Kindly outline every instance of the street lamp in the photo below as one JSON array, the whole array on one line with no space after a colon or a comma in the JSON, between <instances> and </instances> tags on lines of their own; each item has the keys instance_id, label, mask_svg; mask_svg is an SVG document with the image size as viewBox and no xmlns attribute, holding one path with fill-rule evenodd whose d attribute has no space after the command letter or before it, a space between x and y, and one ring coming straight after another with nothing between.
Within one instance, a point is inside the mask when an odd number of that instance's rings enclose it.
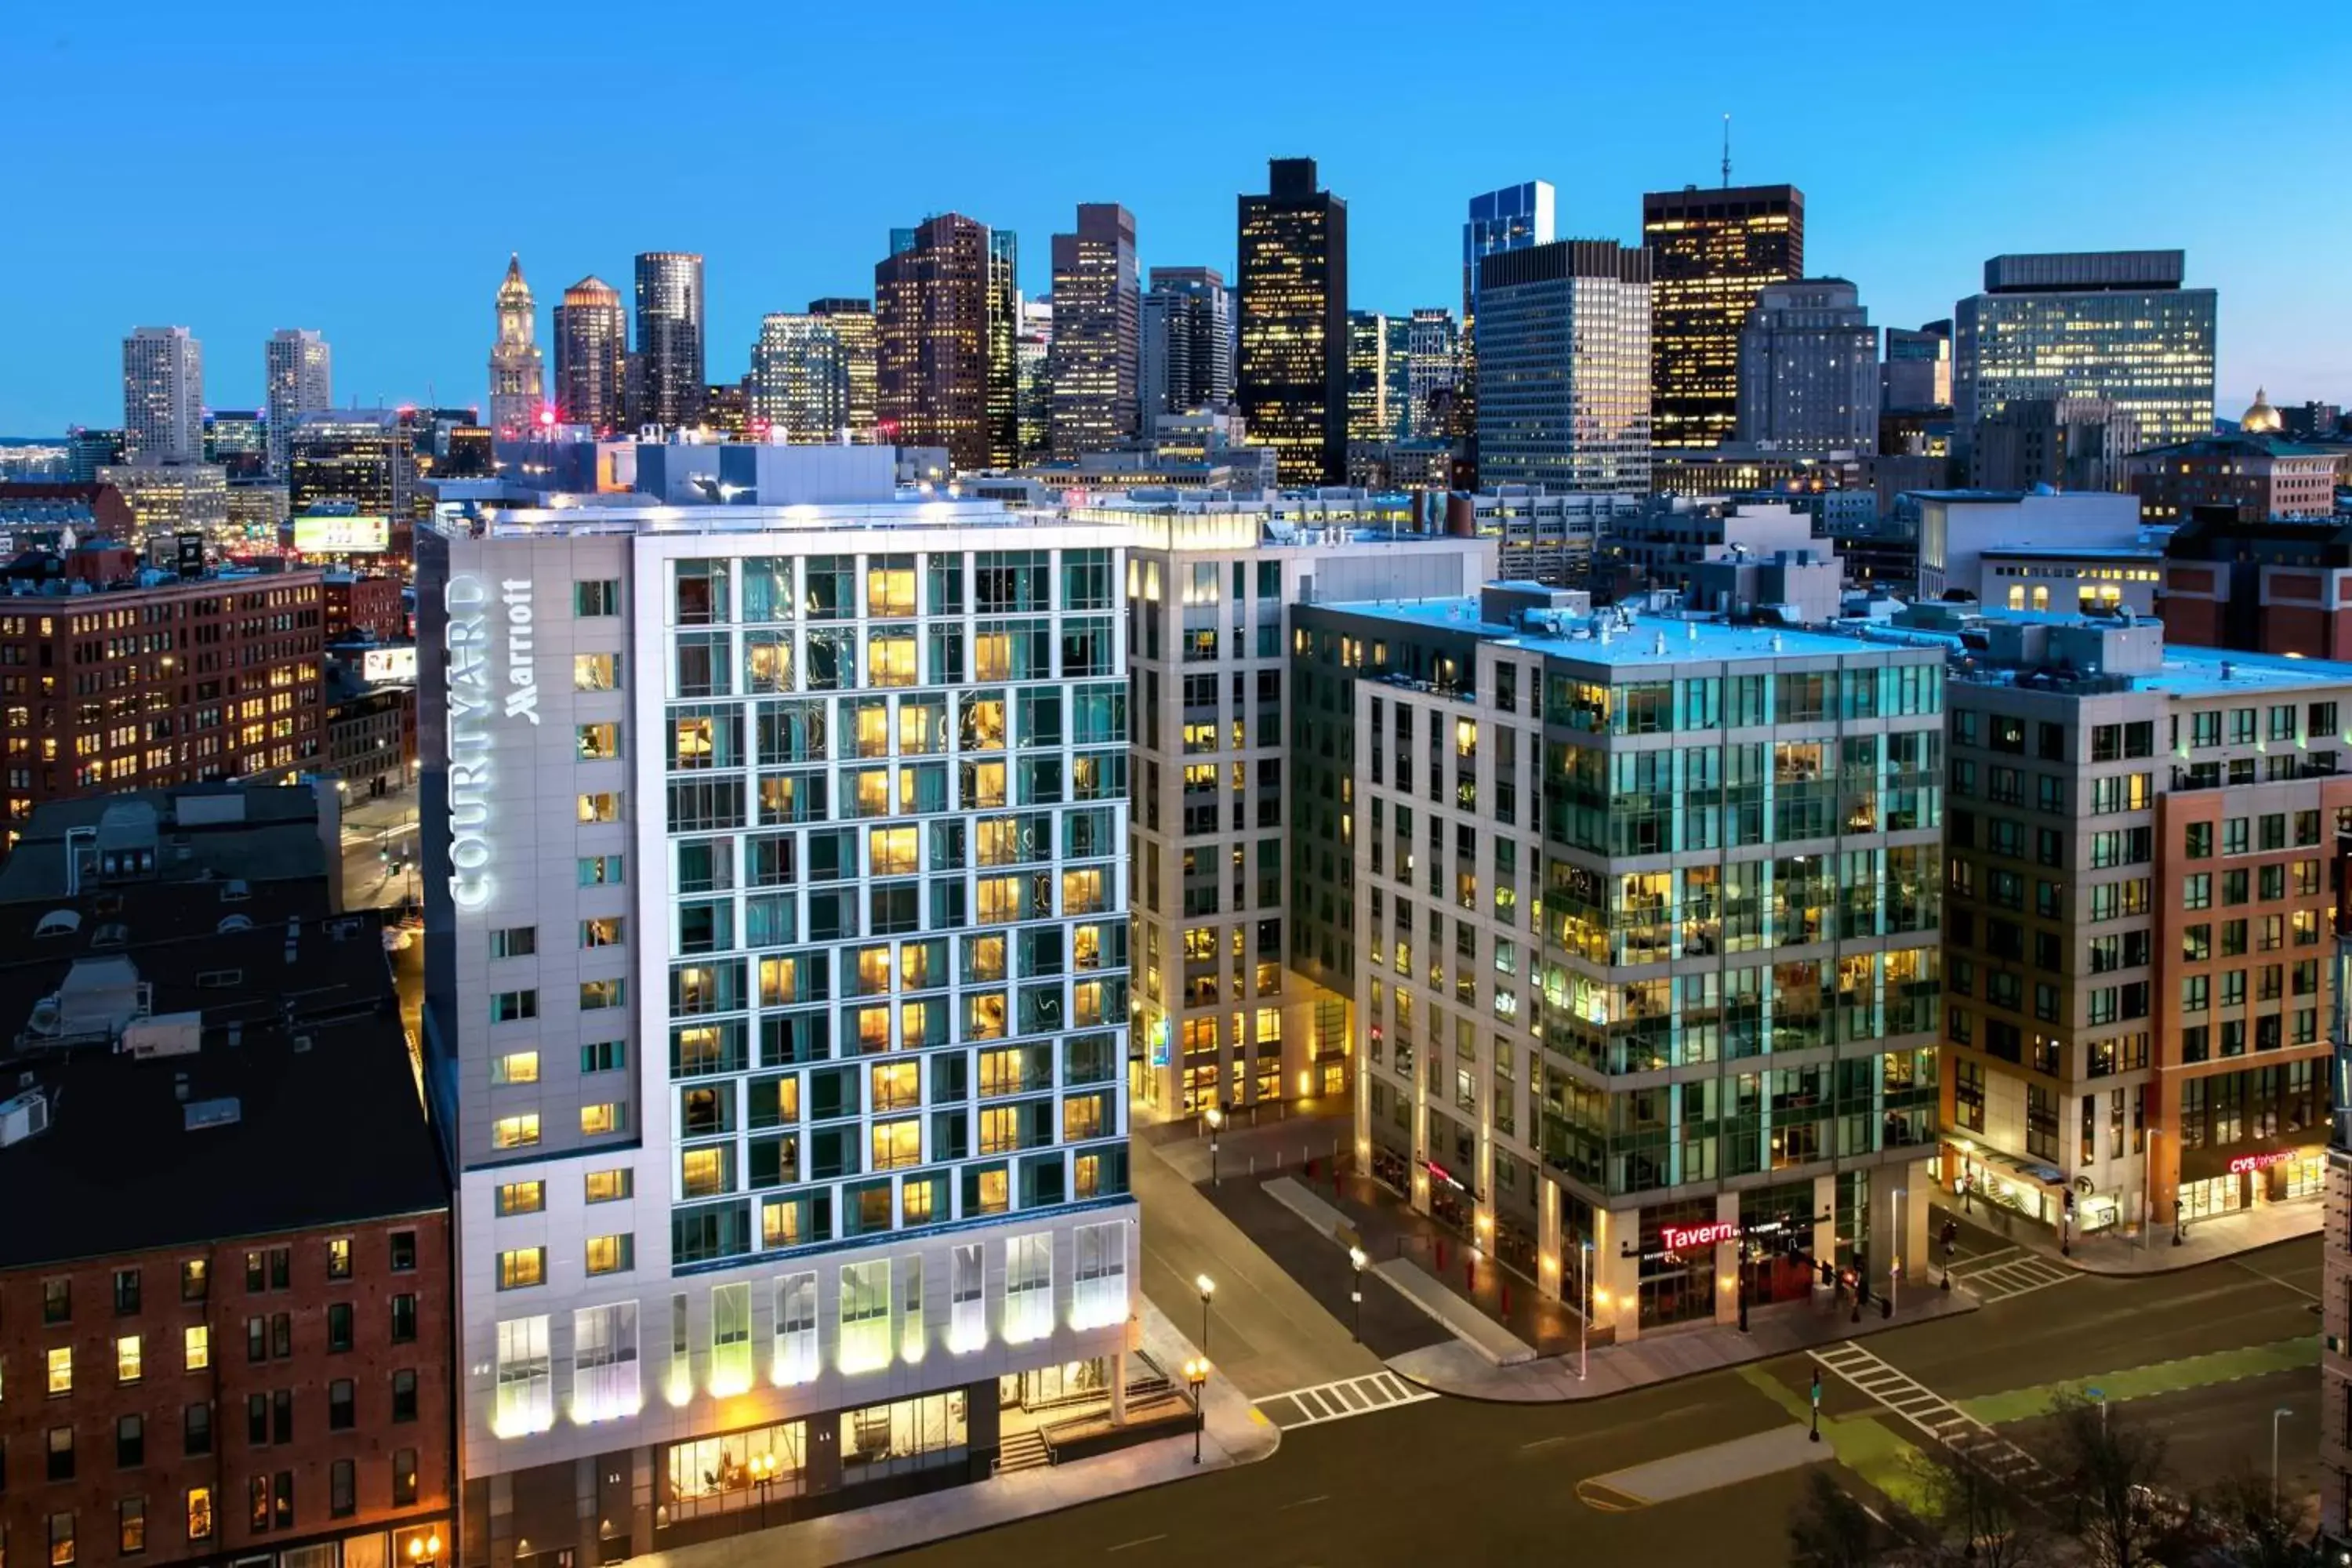
<instances>
[{"instance_id":1,"label":"street lamp","mask_svg":"<svg viewBox=\"0 0 2352 1568\"><path fill-rule=\"evenodd\" d=\"M775 1476L778 1462L771 1453L752 1456L749 1462L749 1468L758 1493L761 1528L764 1531L768 1522L767 1500L769 1489Z\"/></svg>"},{"instance_id":2,"label":"street lamp","mask_svg":"<svg viewBox=\"0 0 2352 1568\"><path fill-rule=\"evenodd\" d=\"M1579 1380L1585 1381L1589 1371L1589 1321L1594 1300L1592 1273L1594 1247L1589 1237L1580 1242L1581 1264L1581 1310L1580 1313L1580 1342Z\"/></svg>"},{"instance_id":3,"label":"street lamp","mask_svg":"<svg viewBox=\"0 0 2352 1568\"><path fill-rule=\"evenodd\" d=\"M2273 1418L2273 1447L2271 1470L2271 1486L2272 1507L2274 1513L2277 1510L2280 1483L2279 1470L2280 1426L2283 1419L2292 1413L2290 1407L2282 1405L2274 1409Z\"/></svg>"},{"instance_id":4,"label":"street lamp","mask_svg":"<svg viewBox=\"0 0 2352 1568\"><path fill-rule=\"evenodd\" d=\"M2107 1428L2107 1401L2103 1389L2095 1387L2086 1387L2084 1391L2087 1395L2097 1402L2101 1420L2102 1438L2105 1438Z\"/></svg>"},{"instance_id":5,"label":"street lamp","mask_svg":"<svg viewBox=\"0 0 2352 1568\"><path fill-rule=\"evenodd\" d=\"M1902 1265L1902 1249L1906 1238L1904 1224L1907 1188L1897 1187L1893 1190L1893 1211L1895 1226L1895 1237L1890 1261L1889 1283L1885 1303L1886 1317L1891 1318L1894 1312Z\"/></svg>"},{"instance_id":6,"label":"street lamp","mask_svg":"<svg viewBox=\"0 0 2352 1568\"><path fill-rule=\"evenodd\" d=\"M1822 1397L1822 1375L1819 1368L1815 1366L1811 1374L1810 1393L1811 1420L1809 1441L1814 1443L1821 1442L1819 1424Z\"/></svg>"},{"instance_id":7,"label":"street lamp","mask_svg":"<svg viewBox=\"0 0 2352 1568\"><path fill-rule=\"evenodd\" d=\"M1209 1128L1212 1157L1213 1185L1221 1185L1221 1177L1218 1167L1219 1131L1224 1119L1221 1107L1211 1105L1203 1114Z\"/></svg>"},{"instance_id":8,"label":"street lamp","mask_svg":"<svg viewBox=\"0 0 2352 1568\"><path fill-rule=\"evenodd\" d=\"M1204 1273L1196 1277L1195 1283L1202 1307L1202 1335L1201 1348L1205 1355L1209 1343L1210 1312L1211 1300L1215 1288L1215 1282Z\"/></svg>"},{"instance_id":9,"label":"street lamp","mask_svg":"<svg viewBox=\"0 0 2352 1568\"><path fill-rule=\"evenodd\" d=\"M1352 1321L1351 1337L1360 1343L1360 1309L1362 1298L1361 1274L1368 1259L1366 1252L1360 1246L1350 1246L1348 1256L1352 1268L1351 1285Z\"/></svg>"},{"instance_id":10,"label":"street lamp","mask_svg":"<svg viewBox=\"0 0 2352 1568\"><path fill-rule=\"evenodd\" d=\"M1202 1462L1202 1437L1204 1426L1203 1390L1211 1371L1211 1363L1204 1355L1189 1358L1182 1363L1181 1371L1191 1392L1195 1413L1195 1448L1193 1462L1197 1465Z\"/></svg>"}]
</instances>

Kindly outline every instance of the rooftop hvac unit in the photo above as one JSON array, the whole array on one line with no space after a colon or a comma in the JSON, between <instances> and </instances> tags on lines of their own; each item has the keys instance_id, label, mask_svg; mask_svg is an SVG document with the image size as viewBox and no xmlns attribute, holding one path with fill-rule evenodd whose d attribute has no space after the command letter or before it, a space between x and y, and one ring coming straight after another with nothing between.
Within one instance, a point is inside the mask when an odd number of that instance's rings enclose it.
<instances>
[{"instance_id":1,"label":"rooftop hvac unit","mask_svg":"<svg viewBox=\"0 0 2352 1568\"><path fill-rule=\"evenodd\" d=\"M0 1147L8 1147L24 1142L47 1130L50 1121L50 1105L41 1090L33 1089L20 1093L0 1104Z\"/></svg>"}]
</instances>

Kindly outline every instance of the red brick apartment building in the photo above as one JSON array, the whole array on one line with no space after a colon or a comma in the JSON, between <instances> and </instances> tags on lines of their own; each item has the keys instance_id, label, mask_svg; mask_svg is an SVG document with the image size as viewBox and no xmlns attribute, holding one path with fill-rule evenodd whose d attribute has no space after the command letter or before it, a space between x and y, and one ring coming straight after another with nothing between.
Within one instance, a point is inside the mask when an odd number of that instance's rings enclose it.
<instances>
[{"instance_id":1,"label":"red brick apartment building","mask_svg":"<svg viewBox=\"0 0 2352 1568\"><path fill-rule=\"evenodd\" d=\"M310 820L230 827L257 879L187 875L152 806L135 800L110 813L93 854L40 826L0 880L0 1069L12 1097L0 1105L0 1548L17 1563L68 1568L233 1562L241 1568L415 1568L451 1561L454 1459L449 1193L412 1076L379 927L373 916L333 914L325 877L271 878L270 866L320 856Z\"/></svg>"},{"instance_id":2,"label":"red brick apartment building","mask_svg":"<svg viewBox=\"0 0 2352 1568\"><path fill-rule=\"evenodd\" d=\"M315 768L324 745L322 585L318 572L218 575L158 582L130 570L93 586L86 574L74 588L56 557L19 558L0 578L0 736L5 735L5 771L0 773L0 832L13 844L34 809L47 801L201 781L281 774Z\"/></svg>"},{"instance_id":3,"label":"red brick apartment building","mask_svg":"<svg viewBox=\"0 0 2352 1568\"><path fill-rule=\"evenodd\" d=\"M2352 659L2352 520L2242 519L2231 506L2200 505L2167 544L2157 614L2164 623L2166 640L2175 644L2333 660Z\"/></svg>"}]
</instances>

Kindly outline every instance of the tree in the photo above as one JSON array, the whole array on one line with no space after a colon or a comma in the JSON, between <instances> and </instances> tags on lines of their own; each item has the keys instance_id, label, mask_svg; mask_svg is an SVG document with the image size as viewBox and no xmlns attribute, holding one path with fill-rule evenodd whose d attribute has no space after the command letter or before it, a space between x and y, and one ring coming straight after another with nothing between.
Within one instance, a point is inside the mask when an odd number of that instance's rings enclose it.
<instances>
[{"instance_id":1,"label":"tree","mask_svg":"<svg viewBox=\"0 0 2352 1568\"><path fill-rule=\"evenodd\" d=\"M2182 1529L2184 1510L2168 1500L2159 1489L2167 1475L2165 1439L2120 1407L2111 1409L2069 1391L2054 1404L2053 1469L2071 1486L2074 1532L2097 1568L2151 1568L2161 1560L2158 1553Z\"/></svg>"},{"instance_id":2,"label":"tree","mask_svg":"<svg viewBox=\"0 0 2352 1568\"><path fill-rule=\"evenodd\" d=\"M2321 1560L2310 1536L2308 1516L2299 1499L2283 1498L2268 1476L2242 1466L2205 1493L2202 1510L2223 1540L2228 1561L2243 1568L2308 1568Z\"/></svg>"},{"instance_id":3,"label":"tree","mask_svg":"<svg viewBox=\"0 0 2352 1568\"><path fill-rule=\"evenodd\" d=\"M1837 1483L1825 1466L1814 1465L1808 1472L1806 1494L1793 1511L1788 1527L1794 1562L1818 1568L1866 1568L1877 1559L1881 1531L1868 1512Z\"/></svg>"},{"instance_id":4,"label":"tree","mask_svg":"<svg viewBox=\"0 0 2352 1568\"><path fill-rule=\"evenodd\" d=\"M1942 1548L1940 1560L1974 1564L1976 1568L2037 1568L2052 1560L2052 1541L2031 1500L2014 1483L1975 1455L1948 1447L1920 1462L1924 1519L1938 1534Z\"/></svg>"}]
</instances>

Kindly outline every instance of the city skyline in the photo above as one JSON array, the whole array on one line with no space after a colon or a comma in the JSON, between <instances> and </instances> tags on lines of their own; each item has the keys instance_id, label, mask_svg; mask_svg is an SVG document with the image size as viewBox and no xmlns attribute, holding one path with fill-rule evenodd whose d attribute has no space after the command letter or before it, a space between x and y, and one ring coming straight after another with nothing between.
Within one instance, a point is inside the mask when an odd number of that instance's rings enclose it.
<instances>
[{"instance_id":1,"label":"city skyline","mask_svg":"<svg viewBox=\"0 0 2352 1568\"><path fill-rule=\"evenodd\" d=\"M2084 69L2051 113L2052 79L1983 78L1947 98L1919 134L1840 138L1757 89L1820 32L1781 13L1722 20L1720 65L1693 65L1668 96L1646 79L1603 80L1541 125L1445 111L1475 101L1475 86L1442 87L1427 115L1374 125L1335 115L1347 84L1312 80L1199 133L1183 159L1136 159L1120 138L1088 132L1088 104L1047 102L949 135L947 109L885 117L843 79L816 84L794 121L755 147L721 132L776 68L757 37L711 56L696 38L654 39L642 68L690 59L709 97L689 112L698 182L758 181L776 194L767 202L680 202L643 218L644 204L584 202L567 182L481 169L466 176L500 188L452 224L386 225L363 204L307 215L299 243L255 231L238 204L194 205L160 231L104 209L87 213L36 270L29 254L0 263L0 296L21 302L0 368L0 433L37 435L113 419L114 346L133 325L179 322L215 344L211 394L222 407L259 405L259 343L288 320L314 323L337 344L343 401L479 401L480 300L509 250L551 284L583 275L625 279L639 250L695 249L709 258L713 378L738 378L762 317L822 295L863 294L892 227L927 212L968 211L1031 238L1021 283L1034 296L1048 286L1048 239L1079 201L1117 201L1137 216L1142 266L1205 265L1233 274L1233 198L1261 184L1268 156L1311 155L1352 214L1351 307L1395 311L1455 302L1462 204L1473 194L1532 177L1556 184L1561 237L1637 239L1643 192L1717 183L1722 112L1732 112L1734 181L1796 183L1809 196L1809 268L1854 279L1880 321L1903 327L1949 315L1992 254L2184 247L2193 283L2221 289L2219 403L2234 411L2263 384L2277 401L2345 397L2352 316L2335 304L2326 269L2352 233L2352 218L2311 205L2291 159L2250 148L2246 132L2284 103L2305 104L2305 144L2338 141L2348 114L2328 92L2323 52L2273 56L2219 76L2162 11L2144 18L2147 55L2126 74ZM98 41L66 31L38 46L47 60L0 110L0 129L26 168L58 167L149 141L167 111L192 142L242 133L234 99L203 97L168 108L134 96L147 58L224 68L230 41L189 16L157 13L148 25L106 40L108 72L70 69ZM347 102L425 77L417 106L477 104L518 62L435 55L431 32L362 41L340 19L268 5L253 30L268 58L332 62ZM1934 59L1943 36L1931 17L1903 16L1842 54L1848 80L1881 84ZM627 191L675 177L670 148L647 145L600 157L599 186ZM1024 43L976 41L975 68L1055 73L1064 47L1044 29ZM561 152L561 117L529 118L501 142L510 171L541 167ZM552 72L600 36L596 4L577 8L524 68ZM2040 58L2096 60L2091 22L2050 21ZM293 186L336 164L337 147L293 144L272 167ZM852 16L824 24L828 49L880 47L879 23ZM1566 19L1521 17L1513 51L1535 54L1566 39ZM1307 17L1270 22L1266 48L1305 50L1321 35ZM1113 23L1105 47L1145 46L1140 18ZM1633 47L1633 19L1599 24Z\"/></svg>"}]
</instances>

